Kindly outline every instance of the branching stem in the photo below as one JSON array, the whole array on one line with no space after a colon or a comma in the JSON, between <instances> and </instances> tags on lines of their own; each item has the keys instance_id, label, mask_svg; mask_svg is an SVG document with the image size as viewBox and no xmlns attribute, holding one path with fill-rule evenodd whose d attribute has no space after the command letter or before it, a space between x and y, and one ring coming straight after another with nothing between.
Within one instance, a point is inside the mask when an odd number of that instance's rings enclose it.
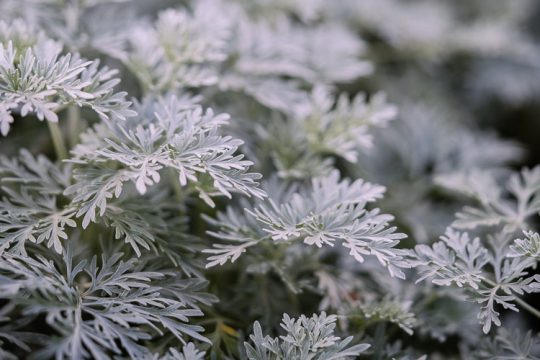
<instances>
[{"instance_id":1,"label":"branching stem","mask_svg":"<svg viewBox=\"0 0 540 360\"><path fill-rule=\"evenodd\" d=\"M532 306L520 298L516 296L515 298L515 302L523 309L524 309L533 315L540 319L540 310L537 309ZM498 286L495 282L489 279L484 278L483 280L491 286L494 287Z\"/></svg>"}]
</instances>

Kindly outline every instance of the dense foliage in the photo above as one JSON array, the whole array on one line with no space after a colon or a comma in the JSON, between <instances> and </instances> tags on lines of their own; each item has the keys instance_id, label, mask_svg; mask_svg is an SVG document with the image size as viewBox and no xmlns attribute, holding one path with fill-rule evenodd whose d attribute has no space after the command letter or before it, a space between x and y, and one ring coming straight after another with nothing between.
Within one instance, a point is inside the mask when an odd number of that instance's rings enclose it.
<instances>
[{"instance_id":1,"label":"dense foliage","mask_svg":"<svg viewBox=\"0 0 540 360\"><path fill-rule=\"evenodd\" d=\"M540 359L539 275L536 268L540 260L540 171L537 142L540 89L540 48L534 22L540 10L535 1L319 0L0 0L0 359L239 359L246 360L431 359Z\"/></svg>"}]
</instances>

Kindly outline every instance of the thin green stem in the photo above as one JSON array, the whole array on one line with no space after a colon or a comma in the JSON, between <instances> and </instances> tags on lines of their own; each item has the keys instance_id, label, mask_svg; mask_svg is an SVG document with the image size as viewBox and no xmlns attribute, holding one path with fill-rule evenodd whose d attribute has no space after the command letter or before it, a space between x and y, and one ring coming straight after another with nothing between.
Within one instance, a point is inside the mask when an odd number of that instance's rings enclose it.
<instances>
[{"instance_id":1,"label":"thin green stem","mask_svg":"<svg viewBox=\"0 0 540 360\"><path fill-rule=\"evenodd\" d=\"M538 318L540 319L540 310L537 309L532 306L520 298L516 296L515 301L519 306ZM497 287L498 285L493 281L489 279L485 278L483 280L491 286L493 287Z\"/></svg>"},{"instance_id":2,"label":"thin green stem","mask_svg":"<svg viewBox=\"0 0 540 360\"><path fill-rule=\"evenodd\" d=\"M184 196L183 191L180 184L178 176L174 169L170 168L168 171L170 179L176 199L180 205L184 202Z\"/></svg>"},{"instance_id":3,"label":"thin green stem","mask_svg":"<svg viewBox=\"0 0 540 360\"><path fill-rule=\"evenodd\" d=\"M526 310L533 315L540 319L540 311L532 306L521 299L517 297L516 297L515 301L521 307Z\"/></svg>"},{"instance_id":4,"label":"thin green stem","mask_svg":"<svg viewBox=\"0 0 540 360\"><path fill-rule=\"evenodd\" d=\"M57 156L59 160L63 160L67 158L67 152L65 143L59 126L57 122L47 121L48 126L51 136L55 150Z\"/></svg>"},{"instance_id":5,"label":"thin green stem","mask_svg":"<svg viewBox=\"0 0 540 360\"><path fill-rule=\"evenodd\" d=\"M71 149L78 143L78 139L80 130L80 108L76 105L72 105L67 108L68 125L69 143Z\"/></svg>"}]
</instances>

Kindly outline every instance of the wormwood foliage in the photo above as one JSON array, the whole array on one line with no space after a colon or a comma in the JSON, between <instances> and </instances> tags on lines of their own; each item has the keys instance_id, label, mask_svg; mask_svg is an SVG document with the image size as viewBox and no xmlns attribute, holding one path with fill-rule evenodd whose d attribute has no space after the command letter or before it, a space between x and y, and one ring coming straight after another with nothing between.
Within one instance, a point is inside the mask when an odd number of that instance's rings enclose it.
<instances>
[{"instance_id":1,"label":"wormwood foliage","mask_svg":"<svg viewBox=\"0 0 540 360\"><path fill-rule=\"evenodd\" d=\"M60 168L43 156L35 157L26 150L21 150L19 159L0 158L0 174L2 178L2 191L5 195L0 202L0 229L1 253L8 249L13 252L26 254L25 243L30 242L39 244L45 242L48 248L52 247L56 252L61 253L63 247L61 239L67 239L66 228L76 227L74 209L62 209L58 203L58 199L70 182L70 167Z\"/></svg>"},{"instance_id":2,"label":"wormwood foliage","mask_svg":"<svg viewBox=\"0 0 540 360\"><path fill-rule=\"evenodd\" d=\"M384 187L357 180L351 184L348 180L340 181L338 172L332 172L328 177L313 179L311 186L306 186L296 192L285 190L286 194L278 204L269 199L269 206L262 204L246 209L248 220L243 221L234 209L218 215L218 220L210 220L211 224L219 227L221 231L211 233L215 238L230 240L231 244L215 244L214 248L203 251L214 255L209 257L207 267L222 265L230 259L233 263L246 249L263 241L271 241L278 243L302 240L305 244L319 247L328 246L333 247L337 241L348 249L352 257L359 262L364 262L364 256L372 255L395 276L404 278L404 273L399 268L408 266L403 256L404 252L394 248L406 234L395 232L397 228L387 225L394 217L381 213L379 209L366 210L365 205L381 197L384 191Z\"/></svg>"},{"instance_id":3,"label":"wormwood foliage","mask_svg":"<svg viewBox=\"0 0 540 360\"><path fill-rule=\"evenodd\" d=\"M294 319L285 314L282 321L281 326L285 331L285 335L278 338L272 338L268 335L263 337L261 326L257 321L254 325L254 334L250 336L251 341L255 344L255 348L248 342L245 343L248 359L253 360L287 359L287 360L308 358L315 359L350 359L360 354L369 348L369 344L360 344L352 346L348 346L353 337L342 339L334 335L335 322L337 320L335 316L327 316L323 311L320 315L314 314L310 319L302 315L299 319Z\"/></svg>"},{"instance_id":4,"label":"wormwood foliage","mask_svg":"<svg viewBox=\"0 0 540 360\"><path fill-rule=\"evenodd\" d=\"M453 226L462 229L469 229L481 226L505 225L504 232L510 232L516 229L528 227L529 217L537 215L540 211L540 200L538 196L540 189L540 166L532 169L523 169L520 174L513 174L507 182L505 188L501 188L493 180L493 174L482 172L474 172L453 177L439 179L442 185L471 197L477 201L479 206L467 206L457 213ZM511 200L506 199L510 196Z\"/></svg>"},{"instance_id":5,"label":"wormwood foliage","mask_svg":"<svg viewBox=\"0 0 540 360\"><path fill-rule=\"evenodd\" d=\"M538 46L531 29L538 6L529 0L484 2L373 0L225 0L169 1L117 0L1 0L0 5L0 359L309 360L382 359L539 359L540 350L535 319L540 317L534 294L540 292L539 260L540 170L526 144L498 137L501 118L539 100ZM532 167L510 172L526 163Z\"/></svg>"},{"instance_id":6,"label":"wormwood foliage","mask_svg":"<svg viewBox=\"0 0 540 360\"><path fill-rule=\"evenodd\" d=\"M435 243L432 248L422 245L416 247L419 269L421 276L419 280L431 278L434 284L446 286L456 285L460 288L465 288L470 294L471 299L480 304L481 308L478 314L478 319L483 325L483 330L487 333L491 328L492 324L501 325L499 308L509 309L515 311L519 311L516 302L522 294L540 291L540 277L532 272L537 262L529 257L523 256L508 258L510 253L508 246L510 241L507 235L502 235L498 237L490 237L486 246L481 243L480 238L470 239L468 233L462 233L449 229L441 242Z\"/></svg>"},{"instance_id":7,"label":"wormwood foliage","mask_svg":"<svg viewBox=\"0 0 540 360\"><path fill-rule=\"evenodd\" d=\"M61 55L61 45L50 40L43 40L32 47L16 49L10 39L6 46L0 43L0 88L3 101L0 110L0 134L7 135L14 120L12 113L16 109L24 118L28 114L35 114L39 120L46 120L52 122L59 122L57 113L61 108L71 104L81 107L90 107L101 116L105 118L112 116L122 120L134 113L129 109L130 102L125 101L125 92L114 93L113 88L120 80L113 78L117 71L106 68L99 68L99 61L85 61L78 56L69 54Z\"/></svg>"},{"instance_id":8,"label":"wormwood foliage","mask_svg":"<svg viewBox=\"0 0 540 360\"><path fill-rule=\"evenodd\" d=\"M257 189L259 174L247 172L252 162L244 159L243 155L234 154L243 141L227 136L223 136L218 133L219 127L226 123L229 117L227 114L214 115L211 109L204 110L200 107L172 96L167 98L146 101L137 108L139 116L121 123L106 122L107 129L100 128L91 130L97 137L89 134L84 141L73 150L73 163L88 166L74 171L74 177L78 182L64 191L66 195L74 195L74 201L79 208L76 216L84 216L82 224L85 228L90 222L95 220L97 211L102 217L106 209L107 199L120 197L125 182L131 181L140 194L144 195L148 188L161 180L160 171L168 168L176 174L180 186L186 186L189 181L196 184L192 186L210 206L214 206L211 196L220 194L231 198L231 192L240 192L249 196L264 197L264 192Z\"/></svg>"},{"instance_id":9,"label":"wormwood foliage","mask_svg":"<svg viewBox=\"0 0 540 360\"><path fill-rule=\"evenodd\" d=\"M540 256L540 236L538 233L530 231L524 231L525 239L515 239L514 244L510 246L511 251L509 254L510 257L516 257L525 256L533 258L538 260Z\"/></svg>"},{"instance_id":10,"label":"wormwood foliage","mask_svg":"<svg viewBox=\"0 0 540 360\"><path fill-rule=\"evenodd\" d=\"M48 324L58 335L46 341L44 348L31 356L38 358L51 356L83 358L84 357L105 358L108 352L120 354L125 351L132 359L148 355L148 349L138 344L139 340L152 338L152 333L162 334L165 329L183 342L186 336L205 341L199 333L203 327L188 324L190 317L203 315L201 311L185 293L196 288L196 283L176 278L174 283L167 287L168 278L175 275L160 271L139 271L145 264L133 259L127 262L121 261L122 253L102 257L101 266L97 265L97 257L75 263L69 251L63 258L64 264L58 264L41 256L33 257L3 254L1 267L3 280L1 285L2 297L33 317L44 315Z\"/></svg>"},{"instance_id":11,"label":"wormwood foliage","mask_svg":"<svg viewBox=\"0 0 540 360\"><path fill-rule=\"evenodd\" d=\"M477 317L486 333L490 331L492 324L501 325L499 308L519 311L516 303L523 303L520 297L527 293L540 292L540 276L534 273L537 263L538 232L524 231L527 239L516 239L516 229L528 229L528 223L530 216L537 216L540 210L536 204L539 190L540 173L538 167L531 170L525 169L520 173L511 175L505 187L512 198L503 197L504 191L486 174L471 174L443 179L441 183L475 198L479 205L478 207L469 206L457 213L453 226L457 228L472 229L485 226L495 228L491 233L481 235L483 242L480 237L470 238L469 233L448 229L441 242L436 243L431 247L419 244L416 248L416 255L421 276L420 280L432 278L433 283L446 286L456 285L467 290L471 299L482 305Z\"/></svg>"}]
</instances>

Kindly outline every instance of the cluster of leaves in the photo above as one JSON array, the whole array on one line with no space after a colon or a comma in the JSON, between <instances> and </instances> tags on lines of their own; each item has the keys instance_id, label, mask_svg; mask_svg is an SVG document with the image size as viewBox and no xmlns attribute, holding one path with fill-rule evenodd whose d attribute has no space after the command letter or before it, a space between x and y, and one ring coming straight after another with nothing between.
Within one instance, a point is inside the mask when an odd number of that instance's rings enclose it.
<instances>
[{"instance_id":1,"label":"cluster of leaves","mask_svg":"<svg viewBox=\"0 0 540 360\"><path fill-rule=\"evenodd\" d=\"M500 315L497 306L519 312L516 302L529 309L528 305L523 305L520 297L527 293L540 292L540 275L534 273L537 264L538 232L524 230L529 228L528 222L531 216L538 215L540 210L537 203L540 190L540 169L537 167L531 170L525 168L521 173L511 175L506 187L507 195L493 180L492 174L477 172L442 178L440 183L451 189L460 191L474 198L478 202L478 207L468 206L458 213L452 227L459 229L474 229L480 227L489 227L493 230L472 239L468 232L462 232L449 228L442 240L431 247L419 244L415 249L421 280L431 277L434 284L446 286L456 285L467 290L471 299L482 305L477 317L483 325L484 332L489 332L493 324L501 326ZM526 239L516 239L515 233L520 230L524 232ZM535 314L537 310L530 309Z\"/></svg>"},{"instance_id":2,"label":"cluster of leaves","mask_svg":"<svg viewBox=\"0 0 540 360\"><path fill-rule=\"evenodd\" d=\"M368 344L360 344L352 346L348 346L353 337L342 339L334 335L335 323L337 319L335 316L328 316L323 311L320 315L314 314L310 319L303 315L298 319L294 319L285 314L282 321L281 327L285 330L285 334L279 338L273 338L267 335L263 337L261 326L257 321L254 325L254 334L249 337L255 346L247 342L245 343L248 359L253 360L264 360L281 359L285 360L304 359L330 360L335 359L352 359L370 348Z\"/></svg>"},{"instance_id":3,"label":"cluster of leaves","mask_svg":"<svg viewBox=\"0 0 540 360\"><path fill-rule=\"evenodd\" d=\"M530 1L455 4L449 1L349 0L330 2L315 0L201 0L184 2L129 0L4 0L0 2L0 348L1 359L170 359L331 360L360 358L393 359L457 358L539 358L538 337L505 330L506 322L526 327L522 309L540 318L540 311L526 301L528 294L540 292L540 236L536 227L540 208L540 166L509 175L509 165L522 161L525 151L513 140L504 140L474 123L482 107L492 96L507 108L531 100L539 89L531 75L523 82L507 80L518 73L533 74L540 52L523 24L534 11ZM462 82L449 79L448 69L462 70ZM455 83L465 84L458 97ZM466 196L472 202L459 210Z\"/></svg>"},{"instance_id":4,"label":"cluster of leaves","mask_svg":"<svg viewBox=\"0 0 540 360\"><path fill-rule=\"evenodd\" d=\"M95 256L89 261L73 262L73 256L69 249L62 257L63 264L39 255L34 257L3 253L0 268L3 277L0 286L2 299L8 301L6 306L28 315L25 321L35 322L41 316L45 316L45 322L55 335L48 337L42 336L37 338L44 347L31 355L36 358L105 358L110 354L126 354L131 358L141 358L150 356L150 350L140 344L141 340L150 339L166 331L185 343L186 336L203 341L208 341L199 333L204 329L200 326L189 324L189 318L203 315L197 303L211 304L212 298L199 291L200 282L179 278L177 274L159 269L151 271L145 260L130 259L126 262L122 261L123 254L119 253L103 255L100 267ZM13 319L15 325L22 319ZM34 341L28 333L28 341Z\"/></svg>"},{"instance_id":5,"label":"cluster of leaves","mask_svg":"<svg viewBox=\"0 0 540 360\"><path fill-rule=\"evenodd\" d=\"M209 219L220 231L211 233L215 238L230 240L233 244L215 244L213 248L204 251L215 255L209 257L208 267L226 263L229 259L234 262L248 248L268 239L278 243L289 242L298 239L309 245L333 247L336 241L340 241L344 247L349 249L350 255L359 262L364 262L364 256L373 254L382 265L387 267L391 275L404 278L405 274L398 268L409 267L403 256L404 252L395 247L405 234L395 232L397 228L387 226L393 217L386 214L381 214L379 209L366 210L365 205L381 197L384 191L384 187L367 183L360 179L352 183L346 180L339 182L339 173L335 171L326 177L312 179L312 186L305 186L297 192L292 189L283 189L283 194L272 193L273 197L269 201L269 206L261 204L245 209L246 213L241 215L234 208L218 215L218 220ZM277 199L281 200L280 204L274 203Z\"/></svg>"},{"instance_id":6,"label":"cluster of leaves","mask_svg":"<svg viewBox=\"0 0 540 360\"><path fill-rule=\"evenodd\" d=\"M39 120L46 120L50 122L58 122L57 112L68 105L91 108L103 118L113 117L119 119L123 119L134 114L129 108L130 102L125 100L126 92L114 92L113 88L120 82L114 78L117 72L106 67L99 68L99 61L86 61L77 55L68 54L62 55L62 44L38 35L31 39L31 30L16 22L13 30L5 23L0 24L6 33L0 39L0 94L2 101L0 108L0 135L7 135L14 120L12 113L15 109L23 118L29 114L35 114Z\"/></svg>"}]
</instances>

